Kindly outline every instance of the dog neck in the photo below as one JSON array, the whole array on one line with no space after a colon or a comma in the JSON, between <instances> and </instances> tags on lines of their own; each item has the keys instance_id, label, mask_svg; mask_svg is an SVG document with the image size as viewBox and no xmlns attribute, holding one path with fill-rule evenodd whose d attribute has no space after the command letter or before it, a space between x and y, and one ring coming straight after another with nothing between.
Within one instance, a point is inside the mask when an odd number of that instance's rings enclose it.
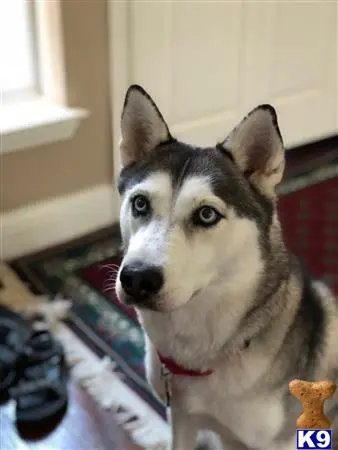
<instances>
[{"instance_id":1,"label":"dog neck","mask_svg":"<svg viewBox=\"0 0 338 450\"><path fill-rule=\"evenodd\" d=\"M201 371L210 370L210 365L227 342L234 336L251 300L252 294L255 290L253 285L244 287L240 286L237 290L231 289L224 284L209 288L186 304L171 313L165 313L142 310L137 311L141 322L154 346L160 354L172 360L178 365L188 369ZM248 340L244 338L237 348L245 348Z\"/></svg>"},{"instance_id":2,"label":"dog neck","mask_svg":"<svg viewBox=\"0 0 338 450\"><path fill-rule=\"evenodd\" d=\"M239 355L246 351L257 335L263 333L273 318L279 314L284 305L285 288L287 280L265 291L265 305L259 304L255 308L254 298L264 280L256 280L256 282L244 286L239 284L237 289L225 283L207 289L185 305L170 313L162 313L150 311L139 311L139 317L150 339L158 352L164 357L168 358L180 367L201 372L212 369L214 361L218 361L221 353L223 359L229 356ZM253 314L261 317L251 320ZM261 315L261 306L264 311ZM254 324L254 328L248 324Z\"/></svg>"}]
</instances>

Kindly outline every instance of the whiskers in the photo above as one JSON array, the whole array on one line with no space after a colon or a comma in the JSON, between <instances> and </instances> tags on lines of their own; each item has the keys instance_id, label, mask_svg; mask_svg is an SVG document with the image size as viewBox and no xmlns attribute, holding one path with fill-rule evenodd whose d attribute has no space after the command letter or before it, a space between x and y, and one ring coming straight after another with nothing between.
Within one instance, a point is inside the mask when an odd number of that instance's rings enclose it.
<instances>
[{"instance_id":1,"label":"whiskers","mask_svg":"<svg viewBox=\"0 0 338 450\"><path fill-rule=\"evenodd\" d=\"M120 265L110 263L112 264L105 264L101 266L100 265L100 270L104 269L108 273L108 277L105 281L103 287L103 291L105 294L110 293L115 291L116 283Z\"/></svg>"}]
</instances>

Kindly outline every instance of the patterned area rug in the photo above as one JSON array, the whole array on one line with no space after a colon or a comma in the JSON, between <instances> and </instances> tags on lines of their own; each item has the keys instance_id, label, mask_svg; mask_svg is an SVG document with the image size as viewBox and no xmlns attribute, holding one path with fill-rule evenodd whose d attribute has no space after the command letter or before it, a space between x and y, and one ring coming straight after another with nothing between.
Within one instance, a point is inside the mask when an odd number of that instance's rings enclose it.
<instances>
[{"instance_id":1,"label":"patterned area rug","mask_svg":"<svg viewBox=\"0 0 338 450\"><path fill-rule=\"evenodd\" d=\"M151 410L152 430L163 429L166 416L164 406L156 400L146 382L143 363L144 349L144 339L134 311L123 306L116 299L113 287L116 271L120 261L118 233L108 230L63 247L20 259L14 263L14 267L22 278L38 293L47 294L51 297L60 294L73 300L73 315L67 326L99 357L108 356L114 363L114 370L119 373L124 384L145 407L148 417ZM327 166L289 180L280 186L280 198L279 208L287 242L291 250L301 256L315 275L325 280L338 294L338 161ZM153 439L154 446L158 441L158 434ZM140 415L140 407L134 413Z\"/></svg>"},{"instance_id":2,"label":"patterned area rug","mask_svg":"<svg viewBox=\"0 0 338 450\"><path fill-rule=\"evenodd\" d=\"M281 197L279 201L279 209L280 217L283 227L285 240L289 249L301 259L313 275L324 281L338 294L338 165L331 165L327 170L326 175L334 175L324 181L318 174L325 175L325 167L287 183L281 186Z\"/></svg>"}]
</instances>

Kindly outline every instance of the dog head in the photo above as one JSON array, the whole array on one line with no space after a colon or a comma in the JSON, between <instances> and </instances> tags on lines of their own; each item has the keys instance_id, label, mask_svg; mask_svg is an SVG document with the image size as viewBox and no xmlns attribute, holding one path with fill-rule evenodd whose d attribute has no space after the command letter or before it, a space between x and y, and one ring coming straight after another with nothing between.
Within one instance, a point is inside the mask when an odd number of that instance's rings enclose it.
<instances>
[{"instance_id":1,"label":"dog head","mask_svg":"<svg viewBox=\"0 0 338 450\"><path fill-rule=\"evenodd\" d=\"M166 123L154 102L142 88L134 85L130 87L126 95L121 121L122 136L120 146L122 166L118 185L122 201L120 215L121 232L125 251L116 284L116 291L120 300L128 304L164 312L172 311L193 300L196 295L209 289L221 282L230 287L236 284L250 283L259 276L264 269L264 256L268 253L271 228L276 219L275 188L282 178L284 167L284 149L274 109L268 105L259 106L249 113L227 137L224 141L210 148L200 148L178 141L172 136Z\"/></svg>"}]
</instances>

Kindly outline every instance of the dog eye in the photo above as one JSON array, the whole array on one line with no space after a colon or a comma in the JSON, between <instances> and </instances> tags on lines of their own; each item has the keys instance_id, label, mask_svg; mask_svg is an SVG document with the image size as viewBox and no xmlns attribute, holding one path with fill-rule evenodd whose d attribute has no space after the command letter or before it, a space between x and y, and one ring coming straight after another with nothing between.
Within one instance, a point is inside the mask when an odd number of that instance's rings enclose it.
<instances>
[{"instance_id":1,"label":"dog eye","mask_svg":"<svg viewBox=\"0 0 338 450\"><path fill-rule=\"evenodd\" d=\"M198 225L206 227L216 225L214 224L218 223L222 216L215 208L208 206L204 206L195 211L193 218L194 225Z\"/></svg>"},{"instance_id":2,"label":"dog eye","mask_svg":"<svg viewBox=\"0 0 338 450\"><path fill-rule=\"evenodd\" d=\"M142 216L146 215L149 212L150 206L148 199L144 196L142 195L138 195L133 198L132 202L132 206L133 214L137 216Z\"/></svg>"}]
</instances>

